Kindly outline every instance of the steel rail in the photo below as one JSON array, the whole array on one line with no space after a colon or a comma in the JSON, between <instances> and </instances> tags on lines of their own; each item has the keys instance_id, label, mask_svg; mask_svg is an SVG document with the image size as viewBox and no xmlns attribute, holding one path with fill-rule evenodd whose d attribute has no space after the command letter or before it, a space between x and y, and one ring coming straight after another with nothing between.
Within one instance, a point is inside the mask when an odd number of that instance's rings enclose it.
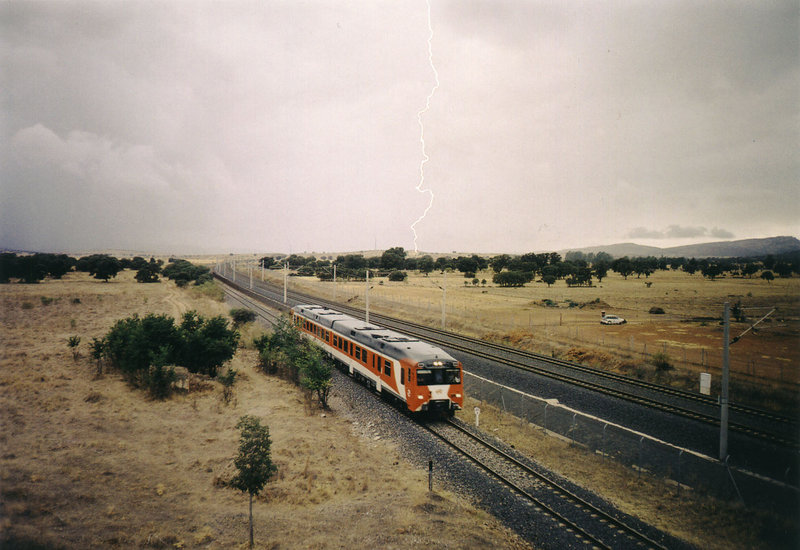
<instances>
[{"instance_id":1,"label":"steel rail","mask_svg":"<svg viewBox=\"0 0 800 550\"><path fill-rule=\"evenodd\" d=\"M472 433L450 420L446 420L445 423L461 432L483 447L498 455L528 476L532 477L537 481L542 483L559 495L571 501L582 513L600 518L599 522L604 522L609 525L609 530L617 529L636 541L656 549L666 549L666 547L654 541L634 528L610 515L567 489L557 482L534 470L506 452L491 443ZM604 541L598 536L592 533L526 490L444 435L428 424L420 424L427 430L473 462L485 471L537 506L547 514L552 516L600 548L615 548L617 544Z\"/></svg>"}]
</instances>

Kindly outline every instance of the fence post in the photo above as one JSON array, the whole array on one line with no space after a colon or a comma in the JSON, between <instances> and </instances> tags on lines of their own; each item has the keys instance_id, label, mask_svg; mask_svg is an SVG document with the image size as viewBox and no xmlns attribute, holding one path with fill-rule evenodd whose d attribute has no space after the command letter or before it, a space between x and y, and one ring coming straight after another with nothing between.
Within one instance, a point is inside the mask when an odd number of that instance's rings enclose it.
<instances>
[{"instance_id":1,"label":"fence post","mask_svg":"<svg viewBox=\"0 0 800 550\"><path fill-rule=\"evenodd\" d=\"M545 403L544 416L544 422L543 424L545 435L547 431L547 409L549 405L549 403Z\"/></svg>"},{"instance_id":2,"label":"fence post","mask_svg":"<svg viewBox=\"0 0 800 550\"><path fill-rule=\"evenodd\" d=\"M576 422L577 424L576 416L577 418L577 413L573 413L573 421L572 426L570 430L572 438L572 443L574 447L575 442Z\"/></svg>"},{"instance_id":3,"label":"fence post","mask_svg":"<svg viewBox=\"0 0 800 550\"><path fill-rule=\"evenodd\" d=\"M642 463L643 465L643 444L644 436L641 436L639 442L639 460L638 477L640 480L641 476L641 472L643 468Z\"/></svg>"},{"instance_id":4,"label":"fence post","mask_svg":"<svg viewBox=\"0 0 800 550\"><path fill-rule=\"evenodd\" d=\"M604 463L605 459L606 451L605 445L606 439L606 431L608 424L604 424L602 435L601 452L602 460Z\"/></svg>"}]
</instances>

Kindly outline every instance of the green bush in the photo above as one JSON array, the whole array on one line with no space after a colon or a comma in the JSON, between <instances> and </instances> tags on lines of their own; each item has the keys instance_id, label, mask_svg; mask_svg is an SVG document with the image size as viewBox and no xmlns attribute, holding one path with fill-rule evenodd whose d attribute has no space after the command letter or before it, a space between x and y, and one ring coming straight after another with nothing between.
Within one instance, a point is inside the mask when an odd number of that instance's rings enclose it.
<instances>
[{"instance_id":1,"label":"green bush","mask_svg":"<svg viewBox=\"0 0 800 550\"><path fill-rule=\"evenodd\" d=\"M177 378L174 368L161 365L151 365L148 370L144 385L152 397L156 399L165 399L171 395L172 391L172 385Z\"/></svg>"},{"instance_id":2,"label":"green bush","mask_svg":"<svg viewBox=\"0 0 800 550\"><path fill-rule=\"evenodd\" d=\"M201 285L213 279L211 275L208 267L195 265L185 260L179 259L170 259L170 263L161 270L162 275L175 282L180 287L187 286L190 281L194 281L197 286Z\"/></svg>"},{"instance_id":3,"label":"green bush","mask_svg":"<svg viewBox=\"0 0 800 550\"><path fill-rule=\"evenodd\" d=\"M234 308L230 310L230 315L233 320L234 327L238 327L244 324L256 321L256 313L246 308Z\"/></svg>"},{"instance_id":4,"label":"green bush","mask_svg":"<svg viewBox=\"0 0 800 550\"><path fill-rule=\"evenodd\" d=\"M285 317L281 317L273 327L273 332L254 339L253 346L259 351L260 363L260 368L266 372L272 374L277 373L314 393L322 406L327 409L327 398L332 385L332 366L319 347L310 341L303 339L298 329Z\"/></svg>"},{"instance_id":5,"label":"green bush","mask_svg":"<svg viewBox=\"0 0 800 550\"><path fill-rule=\"evenodd\" d=\"M227 327L228 323L221 315L208 320L194 312L185 313L181 326L175 326L173 318L165 315L149 314L143 318L135 316L117 321L103 339L93 347L101 356L108 358L112 365L119 369L128 381L136 386L148 388L155 397L163 397L169 393L167 389L175 379L174 371L164 365L179 365L185 367L191 372L216 376L218 368L233 356L237 348L239 333Z\"/></svg>"},{"instance_id":6,"label":"green bush","mask_svg":"<svg viewBox=\"0 0 800 550\"><path fill-rule=\"evenodd\" d=\"M671 364L669 355L663 352L657 352L650 357L650 363L655 366L658 371L665 371L669 370L673 368Z\"/></svg>"},{"instance_id":7,"label":"green bush","mask_svg":"<svg viewBox=\"0 0 800 550\"><path fill-rule=\"evenodd\" d=\"M222 398L224 403L228 404L231 400L233 396L233 386L236 380L237 375L237 371L229 367L226 373L219 376L218 378L223 387L223 391Z\"/></svg>"},{"instance_id":8,"label":"green bush","mask_svg":"<svg viewBox=\"0 0 800 550\"><path fill-rule=\"evenodd\" d=\"M406 272L397 270L391 272L388 276L389 281L401 282L406 280L407 276L408 276Z\"/></svg>"}]
</instances>

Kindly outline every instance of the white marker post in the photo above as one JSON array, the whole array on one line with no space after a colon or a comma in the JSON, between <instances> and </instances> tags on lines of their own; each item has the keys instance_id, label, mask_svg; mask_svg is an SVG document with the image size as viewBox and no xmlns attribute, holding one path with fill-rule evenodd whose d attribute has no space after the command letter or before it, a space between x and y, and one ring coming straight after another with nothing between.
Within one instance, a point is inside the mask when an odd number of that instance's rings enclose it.
<instances>
[{"instance_id":1,"label":"white marker post","mask_svg":"<svg viewBox=\"0 0 800 550\"><path fill-rule=\"evenodd\" d=\"M476 406L474 408L475 418L475 422L476 428L479 427L479 418L481 410L480 407Z\"/></svg>"}]
</instances>

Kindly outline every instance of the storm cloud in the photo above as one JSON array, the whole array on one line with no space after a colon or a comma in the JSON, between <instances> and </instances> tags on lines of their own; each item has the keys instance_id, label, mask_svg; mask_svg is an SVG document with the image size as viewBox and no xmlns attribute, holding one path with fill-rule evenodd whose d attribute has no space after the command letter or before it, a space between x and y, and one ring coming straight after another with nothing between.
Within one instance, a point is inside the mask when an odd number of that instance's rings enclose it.
<instances>
[{"instance_id":1,"label":"storm cloud","mask_svg":"<svg viewBox=\"0 0 800 550\"><path fill-rule=\"evenodd\" d=\"M0 4L0 70L5 76L0 134L0 247L46 250L121 248L174 251L338 251L413 245L410 226L424 211L428 197L417 192L422 154L417 116L435 82L428 58L428 8L426 2L268 2L21 2ZM796 2L572 4L550 1L435 2L431 2L432 53L440 84L423 119L426 148L425 182L435 195L433 207L417 229L422 250L527 251L605 244L630 238L669 246L705 240L800 234L798 173L800 70L799 16Z\"/></svg>"}]
</instances>

